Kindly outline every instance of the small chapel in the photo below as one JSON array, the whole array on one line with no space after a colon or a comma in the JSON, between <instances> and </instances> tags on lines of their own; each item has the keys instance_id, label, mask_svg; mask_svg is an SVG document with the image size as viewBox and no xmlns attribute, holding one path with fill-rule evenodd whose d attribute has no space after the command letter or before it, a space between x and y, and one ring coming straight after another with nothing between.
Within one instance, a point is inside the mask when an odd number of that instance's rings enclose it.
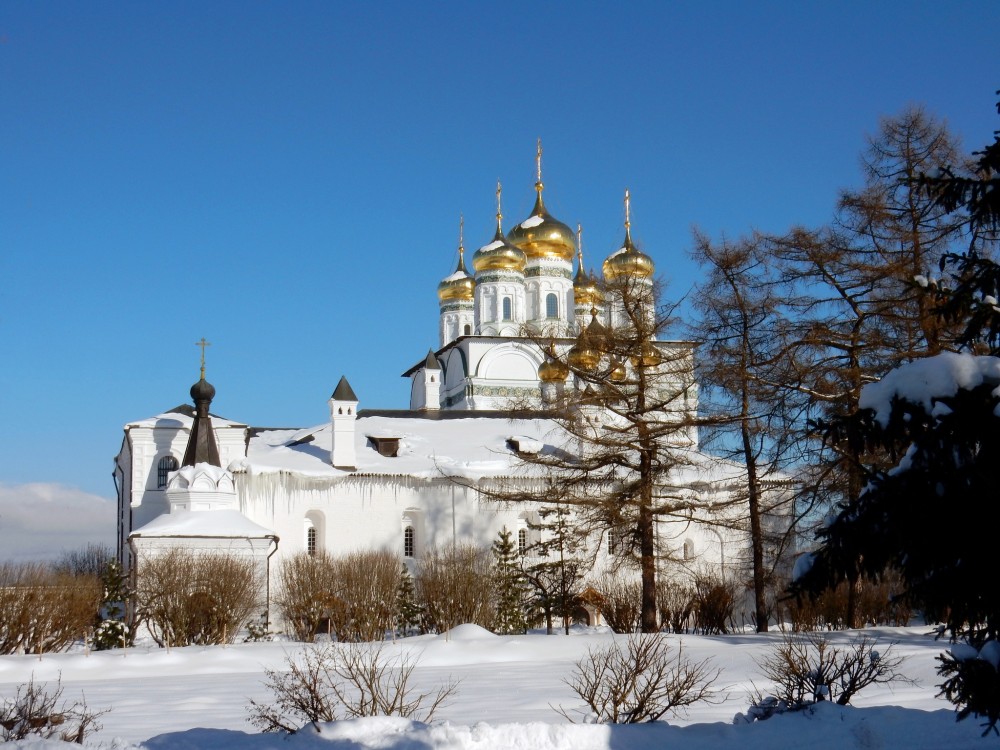
<instances>
[{"instance_id":1,"label":"small chapel","mask_svg":"<svg viewBox=\"0 0 1000 750\"><path fill-rule=\"evenodd\" d=\"M579 233L551 215L545 207L539 143L535 203L530 215L504 232L498 184L495 236L467 259L461 230L455 271L438 284L438 344L402 373L411 382L408 410L363 408L364 383L341 377L322 404L317 393L317 424L295 429L266 429L210 413L215 388L205 379L203 339L201 378L190 388L191 402L127 424L113 470L118 496L118 554L126 569L139 565L145 556L179 547L247 555L257 560L269 583L281 561L297 554L344 553L360 549L394 549L404 564L415 566L427 550L463 542L488 548L503 528L510 531L521 551L529 550L538 532L538 504L517 506L495 502L476 487L501 478L525 474L525 456L545 450L576 451L545 406L575 384L567 361L583 367L594 354L586 344L589 331L623 325L621 306L606 292L608 283L624 277L652 288L655 264L631 239L629 192L625 192L624 242L603 260L600 276L585 269ZM734 571L746 562L746 535L692 519L659 524L660 543L675 559ZM676 481L712 507L742 488L742 474L733 466L699 450L697 429L687 426L675 438L689 457ZM655 340L644 354L643 366L655 369L663 359L673 363L666 387L676 388L684 409L695 415L699 396L694 377L694 346L688 342ZM611 531L592 541L595 574L611 564L614 542ZM630 366L622 361L610 377Z\"/></svg>"}]
</instances>

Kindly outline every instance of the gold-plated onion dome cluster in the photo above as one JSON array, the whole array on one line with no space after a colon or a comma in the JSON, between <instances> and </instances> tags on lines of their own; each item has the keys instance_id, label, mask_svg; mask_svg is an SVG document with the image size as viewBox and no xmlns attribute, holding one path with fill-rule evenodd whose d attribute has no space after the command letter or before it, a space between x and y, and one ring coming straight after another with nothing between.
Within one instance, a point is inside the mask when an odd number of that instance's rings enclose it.
<instances>
[{"instance_id":1,"label":"gold-plated onion dome cluster","mask_svg":"<svg viewBox=\"0 0 1000 750\"><path fill-rule=\"evenodd\" d=\"M597 319L596 310L592 310L592 320L584 331L579 335L575 344L570 350L567 356L567 363L575 369L585 371L593 371L598 368L607 342L608 331Z\"/></svg>"}]
</instances>

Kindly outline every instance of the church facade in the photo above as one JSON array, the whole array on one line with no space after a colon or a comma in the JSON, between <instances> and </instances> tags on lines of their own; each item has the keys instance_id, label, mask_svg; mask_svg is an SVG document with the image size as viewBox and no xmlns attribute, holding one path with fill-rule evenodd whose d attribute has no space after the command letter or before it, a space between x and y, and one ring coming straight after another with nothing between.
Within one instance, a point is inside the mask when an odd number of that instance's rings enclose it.
<instances>
[{"instance_id":1,"label":"church facade","mask_svg":"<svg viewBox=\"0 0 1000 750\"><path fill-rule=\"evenodd\" d=\"M405 564L416 565L427 550L465 542L488 548L502 529L510 530L523 551L537 541L538 504L501 505L477 487L516 476L531 483L533 467L524 458L542 450L579 451L545 407L558 394L575 386L564 360L586 356L580 345L593 326L613 328L624 323L613 299L605 299L603 279L585 270L577 233L550 215L544 206L539 149L537 199L531 215L504 233L497 186L496 235L472 255L470 271L460 238L456 271L439 283L439 344L403 373L411 380L409 410L359 409L362 400L344 376L326 401L319 424L298 429L265 429L209 414L214 390L203 377L191 388L192 403L128 424L116 462L119 555L128 569L140 565L143 557L170 548L211 549L252 556L270 575L283 560L295 554L384 548L397 551ZM748 549L745 535L691 519L659 525L660 543L666 557L734 569ZM713 506L741 491L741 475L733 467L700 451L695 427L683 427L676 438L689 459L673 481ZM694 416L698 405L693 373L693 347L685 342L655 341L650 355L653 369L661 359L673 363L667 386L680 392L684 411ZM626 275L651 286L655 264L631 241L627 192L625 242L602 263L604 282ZM611 564L613 542L608 533L588 540L596 576Z\"/></svg>"}]
</instances>

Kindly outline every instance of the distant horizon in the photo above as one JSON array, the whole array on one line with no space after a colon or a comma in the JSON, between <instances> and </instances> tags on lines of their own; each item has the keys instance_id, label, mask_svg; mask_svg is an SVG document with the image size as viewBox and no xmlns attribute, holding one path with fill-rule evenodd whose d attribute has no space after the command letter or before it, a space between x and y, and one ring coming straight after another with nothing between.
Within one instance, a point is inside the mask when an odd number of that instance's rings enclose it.
<instances>
[{"instance_id":1,"label":"distant horizon","mask_svg":"<svg viewBox=\"0 0 1000 750\"><path fill-rule=\"evenodd\" d=\"M126 424L186 402L199 373L198 339L208 339L207 378L218 390L213 412L246 424L312 426L326 419L326 400L342 374L348 376L363 409L406 408L410 386L400 375L438 344L436 284L456 268L460 213L467 253L490 241L495 227L495 186L501 179L505 230L528 216L534 199L536 138L542 139L546 207L569 227L582 223L585 266L595 269L622 242L625 188L632 195L632 235L657 266L671 299L682 298L699 279L689 252L693 227L718 238L828 223L841 190L862 185L859 157L881 120L917 103L948 123L968 154L992 140L1000 55L990 33L1000 25L1000 5L849 2L827 7L778 2L674 7L645 1L622 8L515 3L491 10L449 2L424 7L393 1L367 7L304 0L287 5L96 3L80 6L47 2L7 4L0 18L0 80L5 86L0 138L8 148L0 200L0 333L8 364L0 374L0 544L17 554L43 554L114 525L112 466Z\"/></svg>"}]
</instances>

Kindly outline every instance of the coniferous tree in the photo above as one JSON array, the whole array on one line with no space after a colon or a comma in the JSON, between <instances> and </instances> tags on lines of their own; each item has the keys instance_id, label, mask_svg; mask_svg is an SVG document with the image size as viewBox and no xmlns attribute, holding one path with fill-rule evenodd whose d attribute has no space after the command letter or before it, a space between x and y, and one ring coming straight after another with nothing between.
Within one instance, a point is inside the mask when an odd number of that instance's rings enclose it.
<instances>
[{"instance_id":1,"label":"coniferous tree","mask_svg":"<svg viewBox=\"0 0 1000 750\"><path fill-rule=\"evenodd\" d=\"M504 527L499 533L492 546L494 559L493 574L493 584L496 610L493 631L499 634L522 634L526 632L527 626L525 610L527 598L527 583L521 568L520 555L513 541L511 532Z\"/></svg>"},{"instance_id":2,"label":"coniferous tree","mask_svg":"<svg viewBox=\"0 0 1000 750\"><path fill-rule=\"evenodd\" d=\"M423 609L417 601L415 586L412 578L406 565L402 565L397 592L397 630L400 636L405 636L420 625L423 612Z\"/></svg>"},{"instance_id":3,"label":"coniferous tree","mask_svg":"<svg viewBox=\"0 0 1000 750\"><path fill-rule=\"evenodd\" d=\"M529 528L538 535L538 540L528 547L523 569L526 581L530 588L530 601L534 608L541 610L546 622L547 634L553 634L553 616L562 617L565 633L569 633L570 619L580 591L580 584L589 565L582 557L583 538L575 522L571 507L564 504L553 504L542 507L539 513L539 522L529 524Z\"/></svg>"},{"instance_id":4,"label":"coniferous tree","mask_svg":"<svg viewBox=\"0 0 1000 750\"><path fill-rule=\"evenodd\" d=\"M131 644L135 634L126 619L129 591L127 574L123 572L121 565L117 560L109 560L101 577L103 594L94 635L94 649L101 650L124 647Z\"/></svg>"}]
</instances>

